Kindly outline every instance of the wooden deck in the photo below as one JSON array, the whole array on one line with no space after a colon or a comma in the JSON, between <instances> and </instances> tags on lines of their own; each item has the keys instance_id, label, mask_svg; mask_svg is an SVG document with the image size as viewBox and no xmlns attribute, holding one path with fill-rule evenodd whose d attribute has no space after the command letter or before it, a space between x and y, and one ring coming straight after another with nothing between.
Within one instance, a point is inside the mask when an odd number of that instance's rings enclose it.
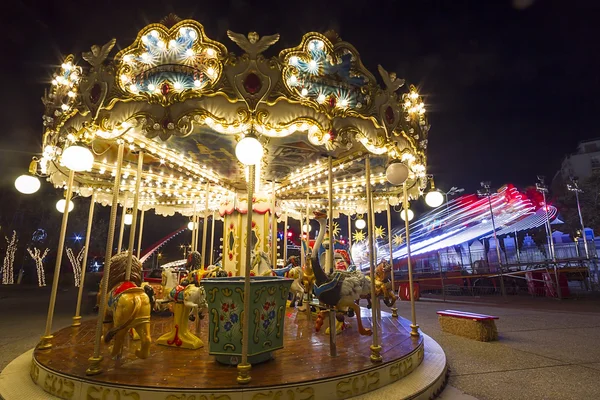
<instances>
[{"instance_id":1,"label":"wooden deck","mask_svg":"<svg viewBox=\"0 0 600 400\"><path fill-rule=\"evenodd\" d=\"M181 389L210 389L214 390L240 388L236 381L237 371L235 367L222 365L208 355L207 336L208 329L207 320L203 321L201 338L206 346L198 350L178 349L152 344L149 358L145 360L136 359L131 348L119 362L109 357L109 346L102 345L104 373L89 377L84 374L92 354L96 320L83 322L80 328L65 328L55 333L51 350L35 350L34 357L42 366L76 379L80 378L89 382L93 382L134 387ZM314 327L314 317L308 322L306 313L299 313L294 309L288 309L285 330L284 349L276 351L274 360L252 366L252 382L245 388L277 386L345 376L350 373L368 370L376 366L369 359L372 337L359 336L354 318L347 318L352 327L336 337L338 356L329 356L329 335L324 334L326 325L316 334ZM381 336L383 364L391 363L414 352L422 344L422 337L410 338L410 322L401 318L392 318L389 313L382 312ZM171 322L171 317L153 316L151 324L153 341L167 331ZM370 310L364 309L363 325L371 327ZM138 342L130 341L129 346L139 346Z\"/></svg>"}]
</instances>

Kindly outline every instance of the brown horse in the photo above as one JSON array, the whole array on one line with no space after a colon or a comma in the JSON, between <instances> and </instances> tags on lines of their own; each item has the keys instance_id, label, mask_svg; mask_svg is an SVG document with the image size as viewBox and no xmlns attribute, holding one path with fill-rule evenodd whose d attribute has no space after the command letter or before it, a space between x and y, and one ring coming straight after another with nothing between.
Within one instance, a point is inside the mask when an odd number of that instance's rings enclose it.
<instances>
[{"instance_id":1,"label":"brown horse","mask_svg":"<svg viewBox=\"0 0 600 400\"><path fill-rule=\"evenodd\" d=\"M394 294L391 282L391 264L386 260L382 260L375 268L375 293L377 297L383 296L383 301L386 306L393 307L398 297ZM361 299L367 299L367 308L371 308L372 306L370 293L369 295L361 296ZM368 274L367 277L370 281L370 277Z\"/></svg>"}]
</instances>

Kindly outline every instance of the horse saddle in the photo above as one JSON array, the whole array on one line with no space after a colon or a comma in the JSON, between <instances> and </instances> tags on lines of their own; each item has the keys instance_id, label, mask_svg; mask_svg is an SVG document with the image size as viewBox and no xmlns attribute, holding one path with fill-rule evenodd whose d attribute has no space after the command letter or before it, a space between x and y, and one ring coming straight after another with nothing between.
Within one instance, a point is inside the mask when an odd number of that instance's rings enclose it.
<instances>
[{"instance_id":1,"label":"horse saddle","mask_svg":"<svg viewBox=\"0 0 600 400\"><path fill-rule=\"evenodd\" d=\"M184 296L185 286L180 285L176 285L178 286L173 287L169 293L169 296L173 301L178 302L184 302Z\"/></svg>"},{"instance_id":2,"label":"horse saddle","mask_svg":"<svg viewBox=\"0 0 600 400\"><path fill-rule=\"evenodd\" d=\"M111 307L118 302L120 296L126 292L131 292L136 290L134 289L138 289L145 293L144 289L137 286L134 282L130 281L124 281L113 288L110 292L108 298L108 306Z\"/></svg>"},{"instance_id":3,"label":"horse saddle","mask_svg":"<svg viewBox=\"0 0 600 400\"><path fill-rule=\"evenodd\" d=\"M294 265L290 263L289 265L283 268L275 269L273 269L274 274L279 277L284 277L291 269L293 266Z\"/></svg>"},{"instance_id":4,"label":"horse saddle","mask_svg":"<svg viewBox=\"0 0 600 400\"><path fill-rule=\"evenodd\" d=\"M317 298L322 294L326 292L331 290L336 287L342 276L342 275L339 271L336 271L331 275L331 279L327 282L320 286L316 285L314 287L314 292L317 297Z\"/></svg>"}]
</instances>

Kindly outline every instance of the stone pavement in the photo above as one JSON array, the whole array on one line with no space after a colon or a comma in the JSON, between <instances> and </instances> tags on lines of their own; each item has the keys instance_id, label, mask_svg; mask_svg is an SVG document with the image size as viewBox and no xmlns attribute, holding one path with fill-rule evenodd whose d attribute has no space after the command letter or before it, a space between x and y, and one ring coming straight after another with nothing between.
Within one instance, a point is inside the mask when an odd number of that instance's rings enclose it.
<instances>
[{"instance_id":1,"label":"stone pavement","mask_svg":"<svg viewBox=\"0 0 600 400\"><path fill-rule=\"evenodd\" d=\"M499 298L449 298L460 302L442 302L436 299L418 301L416 307L417 321L423 331L439 343L446 353L450 367L449 385L439 398L445 400L472 400L519 399L538 400L600 399L600 297L596 296L559 301L550 299L521 297L509 297L506 302ZM44 331L50 288L15 287L0 286L0 370L16 357L35 346ZM436 310L453 309L500 316L497 322L499 342L482 343L441 332L437 320ZM59 291L53 330L57 330L70 324L75 309L76 293L75 288ZM402 301L398 306L401 315L410 319L410 304Z\"/></svg>"}]
</instances>

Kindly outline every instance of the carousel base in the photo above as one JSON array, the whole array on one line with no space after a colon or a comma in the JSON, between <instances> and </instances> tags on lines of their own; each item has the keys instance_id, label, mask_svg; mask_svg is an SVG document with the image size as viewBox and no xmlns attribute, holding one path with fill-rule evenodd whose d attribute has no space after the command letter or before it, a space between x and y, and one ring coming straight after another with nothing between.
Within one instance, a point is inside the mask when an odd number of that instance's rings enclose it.
<instances>
[{"instance_id":1,"label":"carousel base","mask_svg":"<svg viewBox=\"0 0 600 400\"><path fill-rule=\"evenodd\" d=\"M444 352L438 344L426 335L415 338L410 336L409 321L382 313L381 330L383 363L374 364L369 360L371 338L359 335L354 324L337 337L338 356L329 356L329 335L315 332L313 321L308 319L306 314L288 310L284 348L275 352L273 360L253 366L251 371L252 381L243 387L236 382L237 371L235 367L222 365L209 356L206 348L191 350L152 345L150 357L144 360L135 358L133 352L138 343L130 340L128 353L119 361L110 359L108 346L103 346L103 373L95 376L86 376L85 372L93 347L95 321L87 321L77 328L68 327L55 333L51 350L32 350L22 355L9 364L0 375L0 396L6 400L60 398L64 399L141 400L193 400L288 399L293 400L337 398L377 399L386 396L396 399L432 399L445 385L447 368ZM154 340L169 329L170 318L152 318L152 335ZM370 326L370 319L362 318L365 326ZM205 337L207 327L203 326L203 332Z\"/></svg>"}]
</instances>

